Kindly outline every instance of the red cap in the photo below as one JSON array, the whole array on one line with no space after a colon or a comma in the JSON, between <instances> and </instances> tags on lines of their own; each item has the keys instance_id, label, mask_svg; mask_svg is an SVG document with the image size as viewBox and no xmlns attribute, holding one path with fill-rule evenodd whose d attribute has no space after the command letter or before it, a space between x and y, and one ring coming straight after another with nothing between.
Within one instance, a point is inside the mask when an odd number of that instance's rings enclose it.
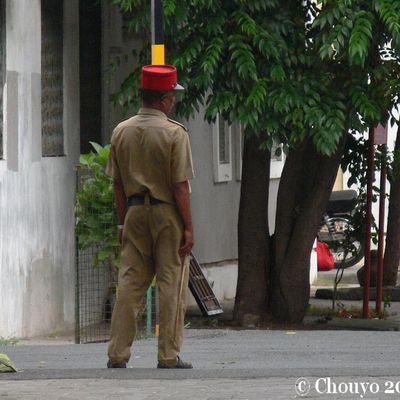
<instances>
[{"instance_id":1,"label":"red cap","mask_svg":"<svg viewBox=\"0 0 400 400\"><path fill-rule=\"evenodd\" d=\"M177 70L175 66L169 65L149 65L142 67L141 80L141 88L145 90L162 91L180 90L185 89L177 83Z\"/></svg>"}]
</instances>

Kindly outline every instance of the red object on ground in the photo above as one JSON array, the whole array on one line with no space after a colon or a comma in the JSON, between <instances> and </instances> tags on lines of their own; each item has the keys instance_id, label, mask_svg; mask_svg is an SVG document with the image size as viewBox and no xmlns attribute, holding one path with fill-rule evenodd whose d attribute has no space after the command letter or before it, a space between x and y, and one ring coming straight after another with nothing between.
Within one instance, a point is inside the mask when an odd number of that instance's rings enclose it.
<instances>
[{"instance_id":1,"label":"red object on ground","mask_svg":"<svg viewBox=\"0 0 400 400\"><path fill-rule=\"evenodd\" d=\"M334 258L332 254L329 249L328 245L326 243L320 242L318 240L317 245L315 250L317 253L317 261L318 271L329 271L333 269L334 269Z\"/></svg>"}]
</instances>

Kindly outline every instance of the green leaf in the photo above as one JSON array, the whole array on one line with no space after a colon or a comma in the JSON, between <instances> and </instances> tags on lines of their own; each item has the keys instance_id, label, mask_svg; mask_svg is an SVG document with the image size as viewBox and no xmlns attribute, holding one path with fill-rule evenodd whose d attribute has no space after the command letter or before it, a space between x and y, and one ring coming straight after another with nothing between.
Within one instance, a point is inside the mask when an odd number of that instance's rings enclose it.
<instances>
[{"instance_id":1,"label":"green leaf","mask_svg":"<svg viewBox=\"0 0 400 400\"><path fill-rule=\"evenodd\" d=\"M281 81L285 79L286 77L285 71L284 70L281 65L273 65L271 69L271 79L274 81Z\"/></svg>"},{"instance_id":2,"label":"green leaf","mask_svg":"<svg viewBox=\"0 0 400 400\"><path fill-rule=\"evenodd\" d=\"M100 154L103 148L102 147L102 146L97 143L90 141L90 143L95 150L97 154Z\"/></svg>"}]
</instances>

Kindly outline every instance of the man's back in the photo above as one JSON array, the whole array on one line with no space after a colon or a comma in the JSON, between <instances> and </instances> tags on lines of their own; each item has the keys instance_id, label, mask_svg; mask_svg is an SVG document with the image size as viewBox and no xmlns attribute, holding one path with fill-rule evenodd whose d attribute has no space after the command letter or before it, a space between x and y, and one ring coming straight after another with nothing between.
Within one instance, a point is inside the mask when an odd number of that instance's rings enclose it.
<instances>
[{"instance_id":1,"label":"man's back","mask_svg":"<svg viewBox=\"0 0 400 400\"><path fill-rule=\"evenodd\" d=\"M160 111L150 108L142 108L137 115L119 124L114 131L111 141L111 161L108 167L108 173L115 177L115 171L119 172L124 188L127 197L138 194L148 193L155 198L170 203L174 203L172 185L193 178L191 154L188 135L183 126L176 122L168 119L165 114ZM117 169L114 164L118 158Z\"/></svg>"}]
</instances>

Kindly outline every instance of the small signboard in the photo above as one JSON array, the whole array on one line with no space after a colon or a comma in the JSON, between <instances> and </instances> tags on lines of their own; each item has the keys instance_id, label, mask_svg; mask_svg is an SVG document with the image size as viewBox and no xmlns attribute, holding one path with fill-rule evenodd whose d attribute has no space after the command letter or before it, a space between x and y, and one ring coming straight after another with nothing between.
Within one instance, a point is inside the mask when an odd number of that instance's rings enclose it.
<instances>
[{"instance_id":1,"label":"small signboard","mask_svg":"<svg viewBox=\"0 0 400 400\"><path fill-rule=\"evenodd\" d=\"M388 125L384 126L380 124L375 128L374 129L374 144L376 145L380 145L387 144L388 138L388 130L387 126Z\"/></svg>"}]
</instances>

